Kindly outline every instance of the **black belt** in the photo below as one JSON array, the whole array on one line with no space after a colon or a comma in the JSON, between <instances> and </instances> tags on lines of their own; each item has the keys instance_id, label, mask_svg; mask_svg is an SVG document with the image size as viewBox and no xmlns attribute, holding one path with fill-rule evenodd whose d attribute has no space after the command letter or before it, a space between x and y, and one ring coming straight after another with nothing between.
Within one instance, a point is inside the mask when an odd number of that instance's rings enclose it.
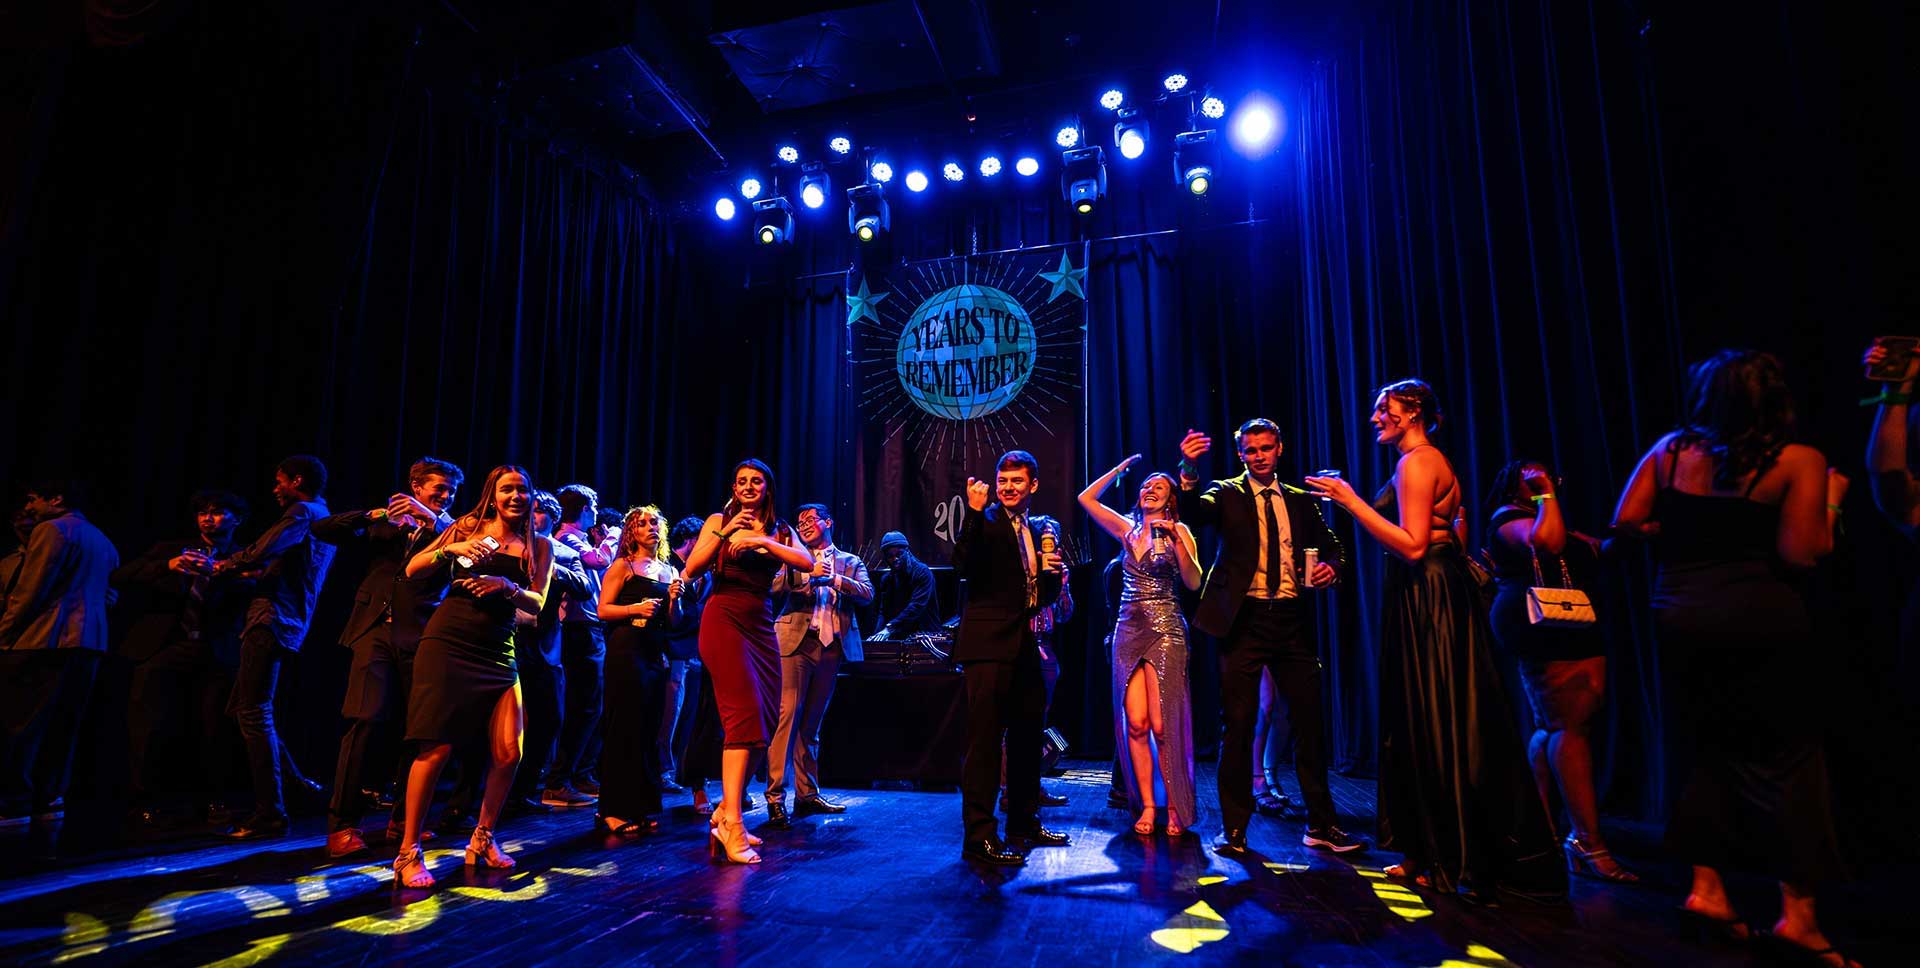
<instances>
[{"instance_id":1,"label":"black belt","mask_svg":"<svg viewBox=\"0 0 1920 968\"><path fill-rule=\"evenodd\" d=\"M1242 608L1249 609L1273 611L1296 608L1300 605L1299 597L1264 599L1252 596L1246 596L1243 600Z\"/></svg>"}]
</instances>

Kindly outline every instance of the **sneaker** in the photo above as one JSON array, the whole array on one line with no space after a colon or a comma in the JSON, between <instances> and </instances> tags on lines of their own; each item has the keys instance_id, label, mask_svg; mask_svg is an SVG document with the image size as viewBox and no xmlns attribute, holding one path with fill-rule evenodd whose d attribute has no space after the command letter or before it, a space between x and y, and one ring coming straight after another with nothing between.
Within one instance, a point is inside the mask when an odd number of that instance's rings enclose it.
<instances>
[{"instance_id":1,"label":"sneaker","mask_svg":"<svg viewBox=\"0 0 1920 968\"><path fill-rule=\"evenodd\" d=\"M1366 850L1368 846L1365 841L1352 837L1336 826L1329 825L1321 828L1309 828L1301 840L1304 845L1317 849L1343 853Z\"/></svg>"},{"instance_id":2,"label":"sneaker","mask_svg":"<svg viewBox=\"0 0 1920 968\"><path fill-rule=\"evenodd\" d=\"M597 803L597 796L588 794L571 784L565 784L560 787L546 789L541 798L542 803L552 806L566 808L584 807Z\"/></svg>"}]
</instances>

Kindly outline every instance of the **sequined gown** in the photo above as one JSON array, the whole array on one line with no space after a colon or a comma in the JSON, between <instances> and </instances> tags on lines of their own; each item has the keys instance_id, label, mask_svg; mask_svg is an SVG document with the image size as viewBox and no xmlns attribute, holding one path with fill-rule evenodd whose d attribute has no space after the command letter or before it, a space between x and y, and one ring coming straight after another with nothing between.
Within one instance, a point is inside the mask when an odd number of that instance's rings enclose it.
<instances>
[{"instance_id":1,"label":"sequined gown","mask_svg":"<svg viewBox=\"0 0 1920 968\"><path fill-rule=\"evenodd\" d=\"M1188 677L1188 649L1186 624L1179 607L1180 572L1169 541L1165 551L1156 552L1150 541L1143 556L1134 555L1129 542L1122 542L1123 581L1113 643L1113 699L1116 712L1116 740L1132 806L1136 812L1144 808L1128 749L1124 696L1130 676L1142 662L1150 666L1159 686L1163 732L1155 737L1159 765L1166 789L1166 805L1176 811L1182 825L1192 826L1197 816L1193 780L1194 760Z\"/></svg>"}]
</instances>

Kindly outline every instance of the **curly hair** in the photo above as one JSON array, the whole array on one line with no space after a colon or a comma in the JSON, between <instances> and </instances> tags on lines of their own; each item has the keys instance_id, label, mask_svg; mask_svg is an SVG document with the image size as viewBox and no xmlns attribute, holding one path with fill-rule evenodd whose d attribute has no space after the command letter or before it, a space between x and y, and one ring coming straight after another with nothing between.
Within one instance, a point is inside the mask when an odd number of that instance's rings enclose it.
<instances>
[{"instance_id":1,"label":"curly hair","mask_svg":"<svg viewBox=\"0 0 1920 968\"><path fill-rule=\"evenodd\" d=\"M655 523L653 546L648 549L651 557L657 560L665 560L668 549L668 537L667 520L661 509L653 505L630 507L622 517L619 541L619 555L624 558L633 558L640 548L637 525L642 518L651 518Z\"/></svg>"}]
</instances>

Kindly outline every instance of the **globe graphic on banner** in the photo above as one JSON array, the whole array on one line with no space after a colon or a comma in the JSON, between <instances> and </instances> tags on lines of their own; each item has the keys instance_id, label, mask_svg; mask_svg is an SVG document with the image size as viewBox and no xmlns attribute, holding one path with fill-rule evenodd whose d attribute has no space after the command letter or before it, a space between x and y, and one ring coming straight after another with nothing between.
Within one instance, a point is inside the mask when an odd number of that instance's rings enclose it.
<instances>
[{"instance_id":1,"label":"globe graphic on banner","mask_svg":"<svg viewBox=\"0 0 1920 968\"><path fill-rule=\"evenodd\" d=\"M1015 399L1030 378L1038 349L1031 320L1019 302L1001 289L967 283L943 290L919 305L898 337L895 371L904 390L916 406L933 416L958 421L977 419L1000 410Z\"/></svg>"}]
</instances>

